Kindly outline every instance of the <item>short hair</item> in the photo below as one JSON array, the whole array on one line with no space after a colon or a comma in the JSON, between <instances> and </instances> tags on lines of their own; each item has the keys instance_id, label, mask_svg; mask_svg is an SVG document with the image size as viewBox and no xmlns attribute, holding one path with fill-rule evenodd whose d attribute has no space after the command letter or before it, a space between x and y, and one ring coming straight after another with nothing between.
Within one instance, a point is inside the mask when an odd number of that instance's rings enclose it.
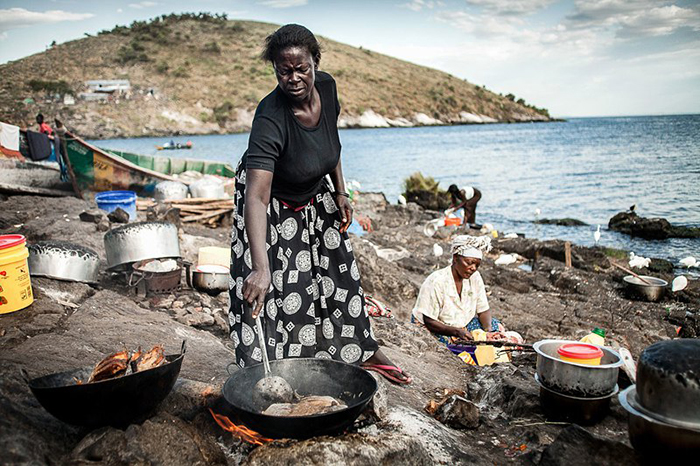
<instances>
[{"instance_id":1,"label":"short hair","mask_svg":"<svg viewBox=\"0 0 700 466\"><path fill-rule=\"evenodd\" d=\"M37 114L36 119L37 123L41 124L42 123L44 122L44 117L42 113L38 113L40 114Z\"/></svg>"},{"instance_id":2,"label":"short hair","mask_svg":"<svg viewBox=\"0 0 700 466\"><path fill-rule=\"evenodd\" d=\"M306 49L311 55L317 67L321 59L321 47L318 41L312 32L305 27L297 24L288 24L279 28L273 33L266 37L264 49L261 54L262 59L273 64L279 53L285 49L292 47L298 47Z\"/></svg>"},{"instance_id":3,"label":"short hair","mask_svg":"<svg viewBox=\"0 0 700 466\"><path fill-rule=\"evenodd\" d=\"M453 184L448 187L448 192L452 193L456 193L459 192L459 189L457 185L455 184Z\"/></svg>"}]
</instances>

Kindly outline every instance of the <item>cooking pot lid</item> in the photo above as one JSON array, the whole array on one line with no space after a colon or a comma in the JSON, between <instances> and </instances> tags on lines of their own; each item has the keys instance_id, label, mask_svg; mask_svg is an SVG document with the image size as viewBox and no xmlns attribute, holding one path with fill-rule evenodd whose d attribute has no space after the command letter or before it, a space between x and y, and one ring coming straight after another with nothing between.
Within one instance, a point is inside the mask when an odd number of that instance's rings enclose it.
<instances>
[{"instance_id":1,"label":"cooking pot lid","mask_svg":"<svg viewBox=\"0 0 700 466\"><path fill-rule=\"evenodd\" d=\"M562 345L558 350L558 355L575 359L593 359L602 357L604 354L600 348L589 344L581 343L571 343Z\"/></svg>"},{"instance_id":2,"label":"cooking pot lid","mask_svg":"<svg viewBox=\"0 0 700 466\"><path fill-rule=\"evenodd\" d=\"M17 234L12 234L8 235L0 235L0 250L10 248L22 244L26 241L24 236Z\"/></svg>"}]
</instances>

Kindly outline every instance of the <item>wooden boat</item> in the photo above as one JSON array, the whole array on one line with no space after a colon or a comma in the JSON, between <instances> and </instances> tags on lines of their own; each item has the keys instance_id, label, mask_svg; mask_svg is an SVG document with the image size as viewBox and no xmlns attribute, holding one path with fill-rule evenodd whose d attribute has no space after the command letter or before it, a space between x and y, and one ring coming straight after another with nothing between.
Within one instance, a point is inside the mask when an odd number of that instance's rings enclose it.
<instances>
[{"instance_id":1,"label":"wooden boat","mask_svg":"<svg viewBox=\"0 0 700 466\"><path fill-rule=\"evenodd\" d=\"M177 143L174 145L168 145L156 146L157 150L187 150L192 149L192 145Z\"/></svg>"},{"instance_id":2,"label":"wooden boat","mask_svg":"<svg viewBox=\"0 0 700 466\"><path fill-rule=\"evenodd\" d=\"M121 190L129 190L134 191L141 195L149 195L159 181L179 181L189 185L187 181L178 179L173 176L188 171L194 171L204 174L216 175L227 178L233 178L235 174L234 170L227 164L209 161L143 155L113 150L97 148L71 133L67 133L67 153L80 190L88 189L94 191Z\"/></svg>"}]
</instances>

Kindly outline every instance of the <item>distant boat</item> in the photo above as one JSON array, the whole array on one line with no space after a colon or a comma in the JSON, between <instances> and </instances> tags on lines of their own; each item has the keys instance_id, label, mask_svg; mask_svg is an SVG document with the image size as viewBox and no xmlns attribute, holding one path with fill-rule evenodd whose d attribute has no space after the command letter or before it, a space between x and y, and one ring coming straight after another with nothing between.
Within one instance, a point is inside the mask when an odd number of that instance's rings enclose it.
<instances>
[{"instance_id":1,"label":"distant boat","mask_svg":"<svg viewBox=\"0 0 700 466\"><path fill-rule=\"evenodd\" d=\"M185 144L177 143L167 143L161 146L156 146L157 150L179 150L192 149L193 145L192 143L188 141L189 142Z\"/></svg>"},{"instance_id":2,"label":"distant boat","mask_svg":"<svg viewBox=\"0 0 700 466\"><path fill-rule=\"evenodd\" d=\"M235 178L235 171L230 165L219 162L171 157L151 156L99 148L88 143L72 133L67 133L67 153L80 190L102 191L113 190L131 190L143 195L147 195L153 192L156 184L161 181L180 181L188 185L187 181L177 179L173 176L188 171L192 171L229 178Z\"/></svg>"}]
</instances>

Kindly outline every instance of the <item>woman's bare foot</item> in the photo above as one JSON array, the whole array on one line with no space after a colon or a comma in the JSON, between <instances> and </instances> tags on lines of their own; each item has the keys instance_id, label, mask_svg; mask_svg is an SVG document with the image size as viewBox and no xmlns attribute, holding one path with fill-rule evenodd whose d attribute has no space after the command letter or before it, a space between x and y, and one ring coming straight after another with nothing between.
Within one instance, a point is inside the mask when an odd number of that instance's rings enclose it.
<instances>
[{"instance_id":1,"label":"woman's bare foot","mask_svg":"<svg viewBox=\"0 0 700 466\"><path fill-rule=\"evenodd\" d=\"M412 379L407 373L400 370L380 349L375 352L375 354L361 365L363 367L371 370L373 366L391 366L396 368L396 370L392 369L387 369L375 370L390 380L395 379L394 382L405 384L410 383Z\"/></svg>"}]
</instances>

